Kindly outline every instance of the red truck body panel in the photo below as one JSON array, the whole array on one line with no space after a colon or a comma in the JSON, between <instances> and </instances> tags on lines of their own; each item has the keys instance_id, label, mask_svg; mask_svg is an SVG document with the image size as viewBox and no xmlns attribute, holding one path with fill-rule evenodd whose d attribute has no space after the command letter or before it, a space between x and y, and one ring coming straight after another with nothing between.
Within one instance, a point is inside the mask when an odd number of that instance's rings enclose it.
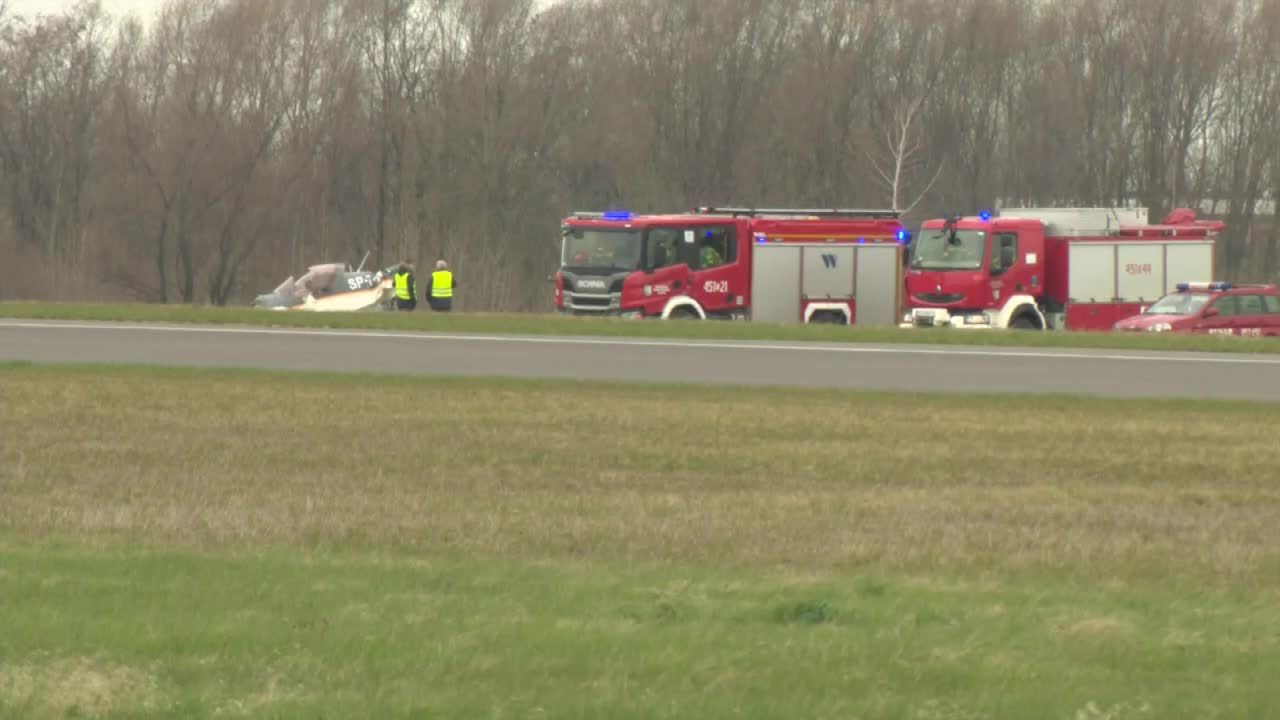
<instances>
[{"instance_id":1,"label":"red truck body panel","mask_svg":"<svg viewBox=\"0 0 1280 720\"><path fill-rule=\"evenodd\" d=\"M578 213L562 220L562 235L579 231L630 232L639 238L639 261L620 268L592 268L586 252L572 254L564 248L560 270L556 274L556 308L563 312L657 317L681 308L704 317L744 317L749 314L756 296L752 281L757 244L900 244L906 240L906 232L896 213L889 211L776 211L703 208L689 213L638 215L626 213ZM700 247L704 239L716 248L723 262L703 268ZM656 247L676 253L674 262L660 265ZM854 306L850 297L845 304L852 319Z\"/></svg>"},{"instance_id":2,"label":"red truck body panel","mask_svg":"<svg viewBox=\"0 0 1280 720\"><path fill-rule=\"evenodd\" d=\"M1111 330L1117 320L1135 313L1164 295L1178 282L1206 280L1213 277L1212 245L1222 223L1197 221L1194 212L1180 209L1158 226L1132 220L1142 209L1132 209L1120 214L1105 209L1011 209L1008 216L983 215L952 220L930 220L922 225L921 238L930 237L930 243L914 257L906 277L908 307L929 310L911 315L934 323L936 318L945 318L944 324L961 325L952 318L964 318L966 326L998 327L1019 317L1034 319L1036 325L1075 330ZM941 250L941 238L954 229L958 239Z\"/></svg>"}]
</instances>

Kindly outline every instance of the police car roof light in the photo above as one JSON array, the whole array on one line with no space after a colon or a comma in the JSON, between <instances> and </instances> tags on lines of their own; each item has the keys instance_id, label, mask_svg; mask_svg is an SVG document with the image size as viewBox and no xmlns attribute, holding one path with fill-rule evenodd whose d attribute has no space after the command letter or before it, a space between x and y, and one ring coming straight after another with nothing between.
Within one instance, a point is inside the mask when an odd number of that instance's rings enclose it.
<instances>
[{"instance_id":1,"label":"police car roof light","mask_svg":"<svg viewBox=\"0 0 1280 720\"><path fill-rule=\"evenodd\" d=\"M1205 291L1223 291L1230 290L1233 286L1228 282L1220 281L1214 282L1181 282L1176 284L1176 287L1179 292L1186 292L1190 290Z\"/></svg>"}]
</instances>

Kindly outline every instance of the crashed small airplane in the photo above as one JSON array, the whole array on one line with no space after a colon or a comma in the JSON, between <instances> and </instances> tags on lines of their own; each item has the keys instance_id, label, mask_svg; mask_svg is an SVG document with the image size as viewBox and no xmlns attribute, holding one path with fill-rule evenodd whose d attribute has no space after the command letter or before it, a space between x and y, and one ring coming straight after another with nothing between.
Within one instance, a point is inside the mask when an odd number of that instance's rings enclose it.
<instances>
[{"instance_id":1,"label":"crashed small airplane","mask_svg":"<svg viewBox=\"0 0 1280 720\"><path fill-rule=\"evenodd\" d=\"M353 270L341 263L329 263L310 266L304 275L296 279L292 275L270 293L257 296L252 303L253 307L274 310L291 310L320 312L343 311L375 311L391 309L394 296L394 268L378 271L363 271L363 260L359 269Z\"/></svg>"}]
</instances>

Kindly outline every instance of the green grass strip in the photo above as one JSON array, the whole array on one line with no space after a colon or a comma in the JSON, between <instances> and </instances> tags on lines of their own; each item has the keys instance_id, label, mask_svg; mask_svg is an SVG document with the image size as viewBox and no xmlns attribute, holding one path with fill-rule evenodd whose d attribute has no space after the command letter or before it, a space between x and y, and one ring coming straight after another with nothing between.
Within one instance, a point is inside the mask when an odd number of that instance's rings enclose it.
<instances>
[{"instance_id":1,"label":"green grass strip","mask_svg":"<svg viewBox=\"0 0 1280 720\"><path fill-rule=\"evenodd\" d=\"M313 328L390 330L482 334L562 335L807 342L892 343L1146 350L1255 353L1280 353L1280 339L1181 335L1123 334L1104 332L1045 332L933 329L870 328L817 325L783 325L720 321L645 321L532 314L453 313L436 315L426 310L410 313L327 313L285 312L204 306L144 304L76 304L0 302L0 318L38 320L198 323Z\"/></svg>"}]
</instances>

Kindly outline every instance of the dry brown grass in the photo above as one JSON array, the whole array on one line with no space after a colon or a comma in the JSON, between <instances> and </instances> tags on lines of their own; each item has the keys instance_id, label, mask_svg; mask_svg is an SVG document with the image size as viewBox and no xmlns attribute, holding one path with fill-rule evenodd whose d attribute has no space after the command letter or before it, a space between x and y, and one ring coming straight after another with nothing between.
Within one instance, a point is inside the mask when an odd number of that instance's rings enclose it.
<instances>
[{"instance_id":1,"label":"dry brown grass","mask_svg":"<svg viewBox=\"0 0 1280 720\"><path fill-rule=\"evenodd\" d=\"M87 657L53 659L38 663L0 663L0 699L4 704L22 709L30 718L59 717L101 717L126 710L153 710L165 701L155 673L134 668L110 665Z\"/></svg>"},{"instance_id":2,"label":"dry brown grass","mask_svg":"<svg viewBox=\"0 0 1280 720\"><path fill-rule=\"evenodd\" d=\"M72 537L83 542L123 539L197 548L228 544L342 545L531 558L591 558L792 566L798 573L850 564L910 571L1063 570L1120 579L1191 574L1240 581L1273 575L1280 555L1280 452L1274 433L1280 407L1008 398L975 399L782 391L675 390L664 388L286 376L258 374L9 368L0 371L0 520L13 538Z\"/></svg>"}]
</instances>

